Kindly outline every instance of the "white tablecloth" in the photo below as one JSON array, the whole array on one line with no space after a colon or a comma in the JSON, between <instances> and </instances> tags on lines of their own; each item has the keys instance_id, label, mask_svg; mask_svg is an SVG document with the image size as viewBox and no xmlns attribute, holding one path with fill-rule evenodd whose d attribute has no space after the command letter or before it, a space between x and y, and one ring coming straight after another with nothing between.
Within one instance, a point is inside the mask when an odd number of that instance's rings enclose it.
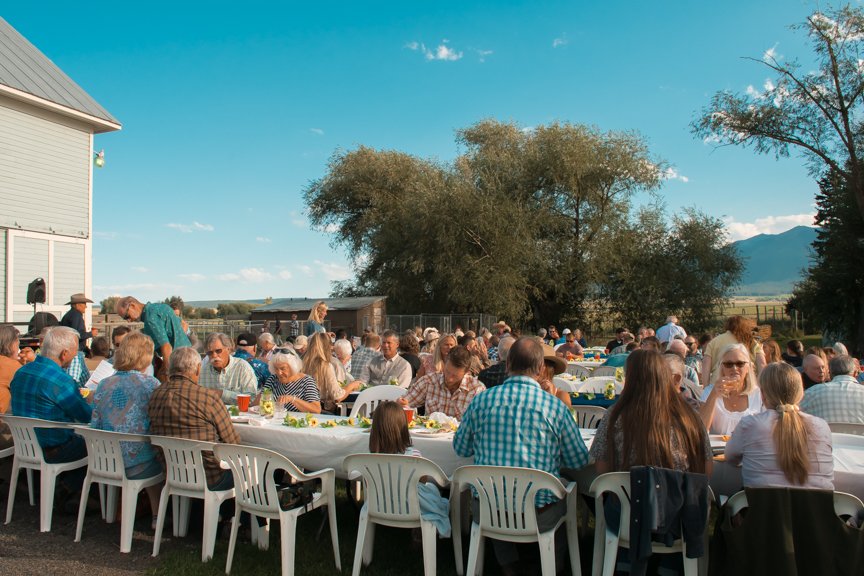
<instances>
[{"instance_id":1,"label":"white tablecloth","mask_svg":"<svg viewBox=\"0 0 864 576\"><path fill-rule=\"evenodd\" d=\"M615 385L615 390L616 394L620 394L623 389L623 383L619 382L613 377L590 377L583 381L578 377L574 377L568 374L560 374L554 377L553 382L557 388L569 392L604 394L607 384L611 382Z\"/></svg>"},{"instance_id":2,"label":"white tablecloth","mask_svg":"<svg viewBox=\"0 0 864 576\"><path fill-rule=\"evenodd\" d=\"M338 477L345 478L346 474L342 468L343 459L350 454L369 452L369 429L344 426L339 426L332 428L293 428L282 425L282 418L275 417L270 420L257 420L255 425L235 424L235 428L241 437L243 443L273 450L291 459L296 465L311 471L327 468L334 468ZM422 456L438 464L449 477L457 467L473 463L473 459L457 456L452 446L453 433L443 433L430 436L412 432L413 445L420 451ZM322 422L329 419L339 419L339 417L321 415L317 418Z\"/></svg>"}]
</instances>

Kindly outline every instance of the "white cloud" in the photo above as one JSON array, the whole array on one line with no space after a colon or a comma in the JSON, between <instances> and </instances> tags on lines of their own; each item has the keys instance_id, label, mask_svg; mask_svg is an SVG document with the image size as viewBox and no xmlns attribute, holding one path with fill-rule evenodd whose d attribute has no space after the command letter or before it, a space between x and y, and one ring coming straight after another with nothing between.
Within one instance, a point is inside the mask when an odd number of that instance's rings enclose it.
<instances>
[{"instance_id":1,"label":"white cloud","mask_svg":"<svg viewBox=\"0 0 864 576\"><path fill-rule=\"evenodd\" d=\"M211 232L216 229L210 224L202 224L196 221L195 221L190 224L171 223L165 224L166 227L178 230L184 233L190 233L194 231L204 231Z\"/></svg>"},{"instance_id":2,"label":"white cloud","mask_svg":"<svg viewBox=\"0 0 864 576\"><path fill-rule=\"evenodd\" d=\"M311 267L307 265L301 265L296 265L296 268L301 271L304 275L312 277L311 276L313 275L313 271Z\"/></svg>"},{"instance_id":3,"label":"white cloud","mask_svg":"<svg viewBox=\"0 0 864 576\"><path fill-rule=\"evenodd\" d=\"M130 268L132 269L131 270L142 273L146 273L149 272L149 269L145 267L138 266L134 266Z\"/></svg>"},{"instance_id":4,"label":"white cloud","mask_svg":"<svg viewBox=\"0 0 864 576\"><path fill-rule=\"evenodd\" d=\"M256 241L262 243L271 243L271 239L264 237L258 236L257 238L256 236Z\"/></svg>"},{"instance_id":5,"label":"white cloud","mask_svg":"<svg viewBox=\"0 0 864 576\"><path fill-rule=\"evenodd\" d=\"M281 270L278 274L279 277L286 280L289 280L293 278L293 276L291 272L287 270Z\"/></svg>"},{"instance_id":6,"label":"white cloud","mask_svg":"<svg viewBox=\"0 0 864 576\"><path fill-rule=\"evenodd\" d=\"M797 226L814 226L815 213L807 213L805 214L798 214L778 216L770 216L759 218L749 222L740 222L731 217L724 218L731 242L744 239L760 234L777 234L788 230Z\"/></svg>"},{"instance_id":7,"label":"white cloud","mask_svg":"<svg viewBox=\"0 0 864 576\"><path fill-rule=\"evenodd\" d=\"M185 273L183 274L178 274L178 277L185 280L194 282L206 280L206 276L202 274L198 273Z\"/></svg>"},{"instance_id":8,"label":"white cloud","mask_svg":"<svg viewBox=\"0 0 864 576\"><path fill-rule=\"evenodd\" d=\"M310 128L309 131L314 134L321 136L325 134L324 130L319 128Z\"/></svg>"},{"instance_id":9,"label":"white cloud","mask_svg":"<svg viewBox=\"0 0 864 576\"><path fill-rule=\"evenodd\" d=\"M435 60L444 61L456 61L462 58L464 54L462 51L458 51L448 46L449 42L447 39L443 39L439 45L434 50L429 48L423 43L415 41L409 42L404 46L409 50L421 52L427 60L431 61Z\"/></svg>"},{"instance_id":10,"label":"white cloud","mask_svg":"<svg viewBox=\"0 0 864 576\"><path fill-rule=\"evenodd\" d=\"M217 276L217 280L218 279L222 281L236 281L240 279L240 275L235 273L225 273L227 274L222 274Z\"/></svg>"},{"instance_id":11,"label":"white cloud","mask_svg":"<svg viewBox=\"0 0 864 576\"><path fill-rule=\"evenodd\" d=\"M314 260L314 264L328 280L345 280L350 278L351 276L350 270L343 264L335 263L331 262L329 263L318 260Z\"/></svg>"},{"instance_id":12,"label":"white cloud","mask_svg":"<svg viewBox=\"0 0 864 576\"><path fill-rule=\"evenodd\" d=\"M565 34L561 37L555 38L552 43L552 47L555 48L569 44L569 40L567 38Z\"/></svg>"},{"instance_id":13,"label":"white cloud","mask_svg":"<svg viewBox=\"0 0 864 576\"><path fill-rule=\"evenodd\" d=\"M494 52L491 50L482 50L478 49L474 51L478 54L479 62L482 62L481 63L485 62L486 57L492 55Z\"/></svg>"},{"instance_id":14,"label":"white cloud","mask_svg":"<svg viewBox=\"0 0 864 576\"><path fill-rule=\"evenodd\" d=\"M675 168L669 167L662 173L662 178L666 180L678 180L684 183L689 182L689 178L685 176L680 174Z\"/></svg>"},{"instance_id":15,"label":"white cloud","mask_svg":"<svg viewBox=\"0 0 864 576\"><path fill-rule=\"evenodd\" d=\"M765 51L762 58L764 62L773 63L777 61L783 57L777 53L777 48L778 44L775 43L773 46Z\"/></svg>"}]
</instances>

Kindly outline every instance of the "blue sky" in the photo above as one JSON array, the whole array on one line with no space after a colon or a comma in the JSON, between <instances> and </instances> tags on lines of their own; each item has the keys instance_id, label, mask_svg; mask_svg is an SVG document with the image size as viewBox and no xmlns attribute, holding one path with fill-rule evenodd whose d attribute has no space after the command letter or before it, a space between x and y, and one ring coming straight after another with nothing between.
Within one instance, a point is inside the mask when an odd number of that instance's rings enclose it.
<instances>
[{"instance_id":1,"label":"blue sky","mask_svg":"<svg viewBox=\"0 0 864 576\"><path fill-rule=\"evenodd\" d=\"M813 11L817 4L792 0L705 2L469 2L454 2L196 2L99 3L23 2L3 7L2 16L122 122L123 131L96 136L96 149L105 148L106 167L94 173L94 297L128 293L151 300L178 294L188 299L326 296L330 281L350 277L352 265L324 232L310 229L305 217L301 190L324 173L333 151L365 145L449 161L458 154L454 131L489 117L530 127L557 121L592 124L604 130L636 130L646 138L653 154L673 165L676 175L660 191L671 214L690 205L727 221L733 240L811 223L816 186L798 158L776 160L744 149L714 148L691 136L688 125L716 90L758 88L770 77L763 66L743 59L773 49L781 58L808 57L806 37L787 28Z\"/></svg>"}]
</instances>

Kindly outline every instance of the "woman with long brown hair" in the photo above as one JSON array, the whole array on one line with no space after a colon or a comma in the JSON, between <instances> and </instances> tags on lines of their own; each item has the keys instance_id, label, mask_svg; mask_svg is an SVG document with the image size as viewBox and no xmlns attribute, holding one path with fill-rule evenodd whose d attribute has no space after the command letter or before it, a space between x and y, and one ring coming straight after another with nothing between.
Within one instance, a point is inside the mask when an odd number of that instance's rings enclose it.
<instances>
[{"instance_id":1,"label":"woman with long brown hair","mask_svg":"<svg viewBox=\"0 0 864 576\"><path fill-rule=\"evenodd\" d=\"M766 411L758 414L748 416L741 420L726 447L725 455L726 461L733 465L741 464L744 487L786 487L833 490L833 470L832 437L828 424L822 419L799 411L798 404L804 393L800 375L795 368L784 363L775 363L767 366L760 376L759 383Z\"/></svg>"},{"instance_id":2,"label":"woman with long brown hair","mask_svg":"<svg viewBox=\"0 0 864 576\"><path fill-rule=\"evenodd\" d=\"M699 473L710 473L712 454L707 432L698 415L683 399L673 384L671 372L659 353L646 350L633 350L626 361L627 382L619 399L600 424L589 454L596 460L597 472L627 471L633 466L645 465Z\"/></svg>"},{"instance_id":3,"label":"woman with long brown hair","mask_svg":"<svg viewBox=\"0 0 864 576\"><path fill-rule=\"evenodd\" d=\"M766 360L762 346L754 336L753 332L756 327L756 322L752 319L737 315L727 319L724 333L717 336L708 343L703 353L702 378L706 381L713 382L719 369L721 359L719 354L722 350L733 344L739 343L745 346L749 353L751 362L755 367L755 375L759 374L766 364Z\"/></svg>"},{"instance_id":4,"label":"woman with long brown hair","mask_svg":"<svg viewBox=\"0 0 864 576\"><path fill-rule=\"evenodd\" d=\"M357 382L348 383L345 388L341 387L336 378L335 370L331 361L332 355L332 346L329 336L325 333L319 332L310 336L308 347L303 359L303 372L313 377L318 387L322 407L323 411L332 412L336 409L336 404L345 399L348 395L359 387Z\"/></svg>"}]
</instances>

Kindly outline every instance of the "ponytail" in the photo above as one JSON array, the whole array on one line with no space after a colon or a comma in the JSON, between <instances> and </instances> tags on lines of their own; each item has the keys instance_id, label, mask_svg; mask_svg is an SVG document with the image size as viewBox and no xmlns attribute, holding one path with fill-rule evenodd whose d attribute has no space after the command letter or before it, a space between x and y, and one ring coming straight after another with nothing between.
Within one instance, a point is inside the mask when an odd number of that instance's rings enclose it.
<instances>
[{"instance_id":1,"label":"ponytail","mask_svg":"<svg viewBox=\"0 0 864 576\"><path fill-rule=\"evenodd\" d=\"M773 438L777 455L777 463L789 482L796 485L806 484L810 472L809 459L809 433L806 423L800 413L797 404L803 394L803 388L800 375L794 368L784 363L773 363L764 368L760 377L760 386L768 406L772 406L779 415L773 432Z\"/></svg>"}]
</instances>

